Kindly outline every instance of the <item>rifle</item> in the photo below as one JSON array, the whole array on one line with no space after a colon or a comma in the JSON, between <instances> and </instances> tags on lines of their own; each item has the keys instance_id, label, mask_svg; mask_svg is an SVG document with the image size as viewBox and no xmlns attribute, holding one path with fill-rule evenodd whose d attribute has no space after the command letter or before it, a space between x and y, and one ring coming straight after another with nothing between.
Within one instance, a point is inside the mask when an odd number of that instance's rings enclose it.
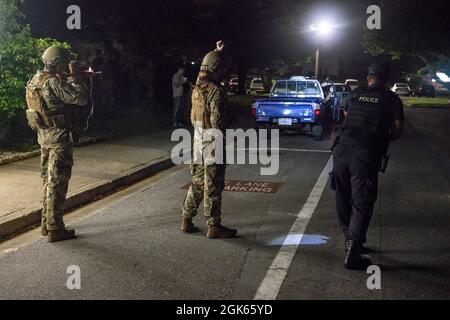
<instances>
[{"instance_id":1,"label":"rifle","mask_svg":"<svg viewBox=\"0 0 450 320\"><path fill-rule=\"evenodd\" d=\"M380 172L384 174L386 173L387 169L390 159L390 154L388 154L386 153L382 158L380 168Z\"/></svg>"},{"instance_id":2,"label":"rifle","mask_svg":"<svg viewBox=\"0 0 450 320\"><path fill-rule=\"evenodd\" d=\"M86 125L85 127L80 130L82 131L86 131L89 129L90 121L92 118L94 114L93 88L93 78L98 75L102 75L102 71L96 72L91 68L87 70L80 70L80 66L78 62L77 61L73 61L69 64L69 68L71 72L70 74L66 74L67 77L74 76L76 77L81 75L84 78L89 80L89 84L86 85L89 87L89 92L91 107L89 114L86 119ZM78 136L77 132L75 135Z\"/></svg>"},{"instance_id":3,"label":"rifle","mask_svg":"<svg viewBox=\"0 0 450 320\"><path fill-rule=\"evenodd\" d=\"M335 150L334 149L339 143L340 139L342 135L343 128L341 125L337 125L333 130L332 134L331 135L331 150Z\"/></svg>"},{"instance_id":4,"label":"rifle","mask_svg":"<svg viewBox=\"0 0 450 320\"><path fill-rule=\"evenodd\" d=\"M382 153L383 153L379 168L379 172L385 174L387 170L387 168L389 164L390 159L389 148L389 146L391 145L387 144L384 149Z\"/></svg>"}]
</instances>

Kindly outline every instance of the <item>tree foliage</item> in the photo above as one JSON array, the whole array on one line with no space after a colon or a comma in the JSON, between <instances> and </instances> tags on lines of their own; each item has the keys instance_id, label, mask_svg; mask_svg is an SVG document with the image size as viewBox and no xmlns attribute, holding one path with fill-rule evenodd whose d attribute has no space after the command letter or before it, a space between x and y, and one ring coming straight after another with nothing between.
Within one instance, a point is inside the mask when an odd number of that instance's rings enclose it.
<instances>
[{"instance_id":1,"label":"tree foliage","mask_svg":"<svg viewBox=\"0 0 450 320\"><path fill-rule=\"evenodd\" d=\"M54 44L60 45L70 49L70 46L66 43L62 43L50 38L32 38L30 26L21 23L23 16L18 9L18 4L23 0L1 0L0 3L0 121L2 123L17 114L18 111L26 107L25 94L25 86L30 77L42 66L41 55L46 48Z\"/></svg>"},{"instance_id":2,"label":"tree foliage","mask_svg":"<svg viewBox=\"0 0 450 320\"><path fill-rule=\"evenodd\" d=\"M365 30L363 44L366 51L374 56L388 56L393 60L409 60L418 59L432 63L442 63L442 56L448 56L450 49L448 42L450 35L450 30L446 16L446 2L438 0L418 0L414 1L406 0L383 0L380 2L382 18L382 30Z\"/></svg>"}]
</instances>

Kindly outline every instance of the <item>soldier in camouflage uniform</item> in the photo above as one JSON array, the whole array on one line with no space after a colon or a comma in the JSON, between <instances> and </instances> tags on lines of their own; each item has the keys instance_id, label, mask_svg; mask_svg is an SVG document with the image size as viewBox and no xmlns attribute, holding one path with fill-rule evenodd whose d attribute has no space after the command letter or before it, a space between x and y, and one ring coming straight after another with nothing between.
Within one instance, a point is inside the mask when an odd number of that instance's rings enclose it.
<instances>
[{"instance_id":1,"label":"soldier in camouflage uniform","mask_svg":"<svg viewBox=\"0 0 450 320\"><path fill-rule=\"evenodd\" d=\"M44 71L39 71L30 81L27 86L27 99L28 107L27 116L29 124L38 133L38 141L41 147L41 174L43 181L44 194L41 227L42 235L47 236L49 242L61 241L75 238L75 230L66 229L63 220L64 206L73 164L73 138L72 134L73 120L73 112L77 106L86 106L89 100L89 90L81 78L81 73L76 63L70 61L70 53L65 49L53 46L45 51L42 58L45 65ZM64 73L68 65L71 73L67 79Z\"/></svg>"},{"instance_id":2,"label":"soldier in camouflage uniform","mask_svg":"<svg viewBox=\"0 0 450 320\"><path fill-rule=\"evenodd\" d=\"M227 116L227 101L225 93L220 84L220 79L224 69L221 56L225 44L221 40L217 45L217 49L207 54L204 58L197 82L192 95L192 104L191 121L194 128L194 155L191 167L192 182L183 205L183 218L181 230L187 233L193 233L198 231L191 220L196 216L199 207L204 201L204 212L208 225L208 238L231 238L236 236L237 230L229 229L221 225L221 213L222 193L224 189L226 165L224 157L216 159L216 153L225 145L223 137L228 125ZM219 153L223 156L225 152L221 149Z\"/></svg>"}]
</instances>

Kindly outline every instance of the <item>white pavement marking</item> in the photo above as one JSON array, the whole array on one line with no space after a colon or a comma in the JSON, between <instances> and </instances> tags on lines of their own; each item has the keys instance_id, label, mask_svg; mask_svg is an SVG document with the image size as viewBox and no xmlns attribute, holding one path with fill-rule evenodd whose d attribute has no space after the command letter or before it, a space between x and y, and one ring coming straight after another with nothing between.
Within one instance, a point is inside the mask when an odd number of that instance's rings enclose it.
<instances>
[{"instance_id":1,"label":"white pavement marking","mask_svg":"<svg viewBox=\"0 0 450 320\"><path fill-rule=\"evenodd\" d=\"M329 150L322 150L306 149L302 149L282 148L244 148L246 149L238 148L234 148L235 150L240 151L270 151L274 152L279 151L300 152L320 153L326 153L328 154L332 152ZM228 147L227 147L227 149L233 149Z\"/></svg>"},{"instance_id":2,"label":"white pavement marking","mask_svg":"<svg viewBox=\"0 0 450 320\"><path fill-rule=\"evenodd\" d=\"M290 265L293 260L310 220L315 211L320 200L329 178L329 173L332 169L333 162L331 156L318 179L307 200L298 215L286 239L292 239L296 235L300 235L294 245L290 241L289 245L282 245L260 286L254 298L256 300L274 300L277 298L279 291L288 271Z\"/></svg>"}]
</instances>

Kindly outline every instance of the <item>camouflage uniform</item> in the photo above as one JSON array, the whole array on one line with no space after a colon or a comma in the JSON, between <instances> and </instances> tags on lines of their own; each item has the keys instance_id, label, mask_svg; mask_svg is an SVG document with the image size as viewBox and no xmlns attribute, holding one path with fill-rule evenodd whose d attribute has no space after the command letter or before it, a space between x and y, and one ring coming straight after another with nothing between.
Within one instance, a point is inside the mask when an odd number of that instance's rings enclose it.
<instances>
[{"instance_id":1,"label":"camouflage uniform","mask_svg":"<svg viewBox=\"0 0 450 320\"><path fill-rule=\"evenodd\" d=\"M73 164L73 141L71 129L71 114L76 105L83 106L87 104L89 100L89 93L88 89L80 80L70 77L67 81L59 79L56 75L49 74L40 70L30 82L36 84L44 77L48 77L42 87L42 97L48 109L56 114L62 114L64 117L58 125L50 125L38 128L38 142L41 147L41 174L43 181L44 192L42 216L42 225L47 227L48 231L60 230L65 228L62 215Z\"/></svg>"},{"instance_id":2,"label":"camouflage uniform","mask_svg":"<svg viewBox=\"0 0 450 320\"><path fill-rule=\"evenodd\" d=\"M192 182L184 202L183 209L183 217L190 219L196 216L198 208L204 200L204 214L209 226L219 225L221 221L221 212L222 194L225 184L225 175L226 167L225 160L221 162L217 162L215 158L218 145L226 145L222 139L222 144L216 144L215 137L207 137L206 131L213 129L220 131L224 138L224 132L228 124L226 118L227 98L221 86L211 81L199 81L193 91L192 102L191 122L194 127L194 157L191 167ZM200 159L198 155L203 156Z\"/></svg>"}]
</instances>

